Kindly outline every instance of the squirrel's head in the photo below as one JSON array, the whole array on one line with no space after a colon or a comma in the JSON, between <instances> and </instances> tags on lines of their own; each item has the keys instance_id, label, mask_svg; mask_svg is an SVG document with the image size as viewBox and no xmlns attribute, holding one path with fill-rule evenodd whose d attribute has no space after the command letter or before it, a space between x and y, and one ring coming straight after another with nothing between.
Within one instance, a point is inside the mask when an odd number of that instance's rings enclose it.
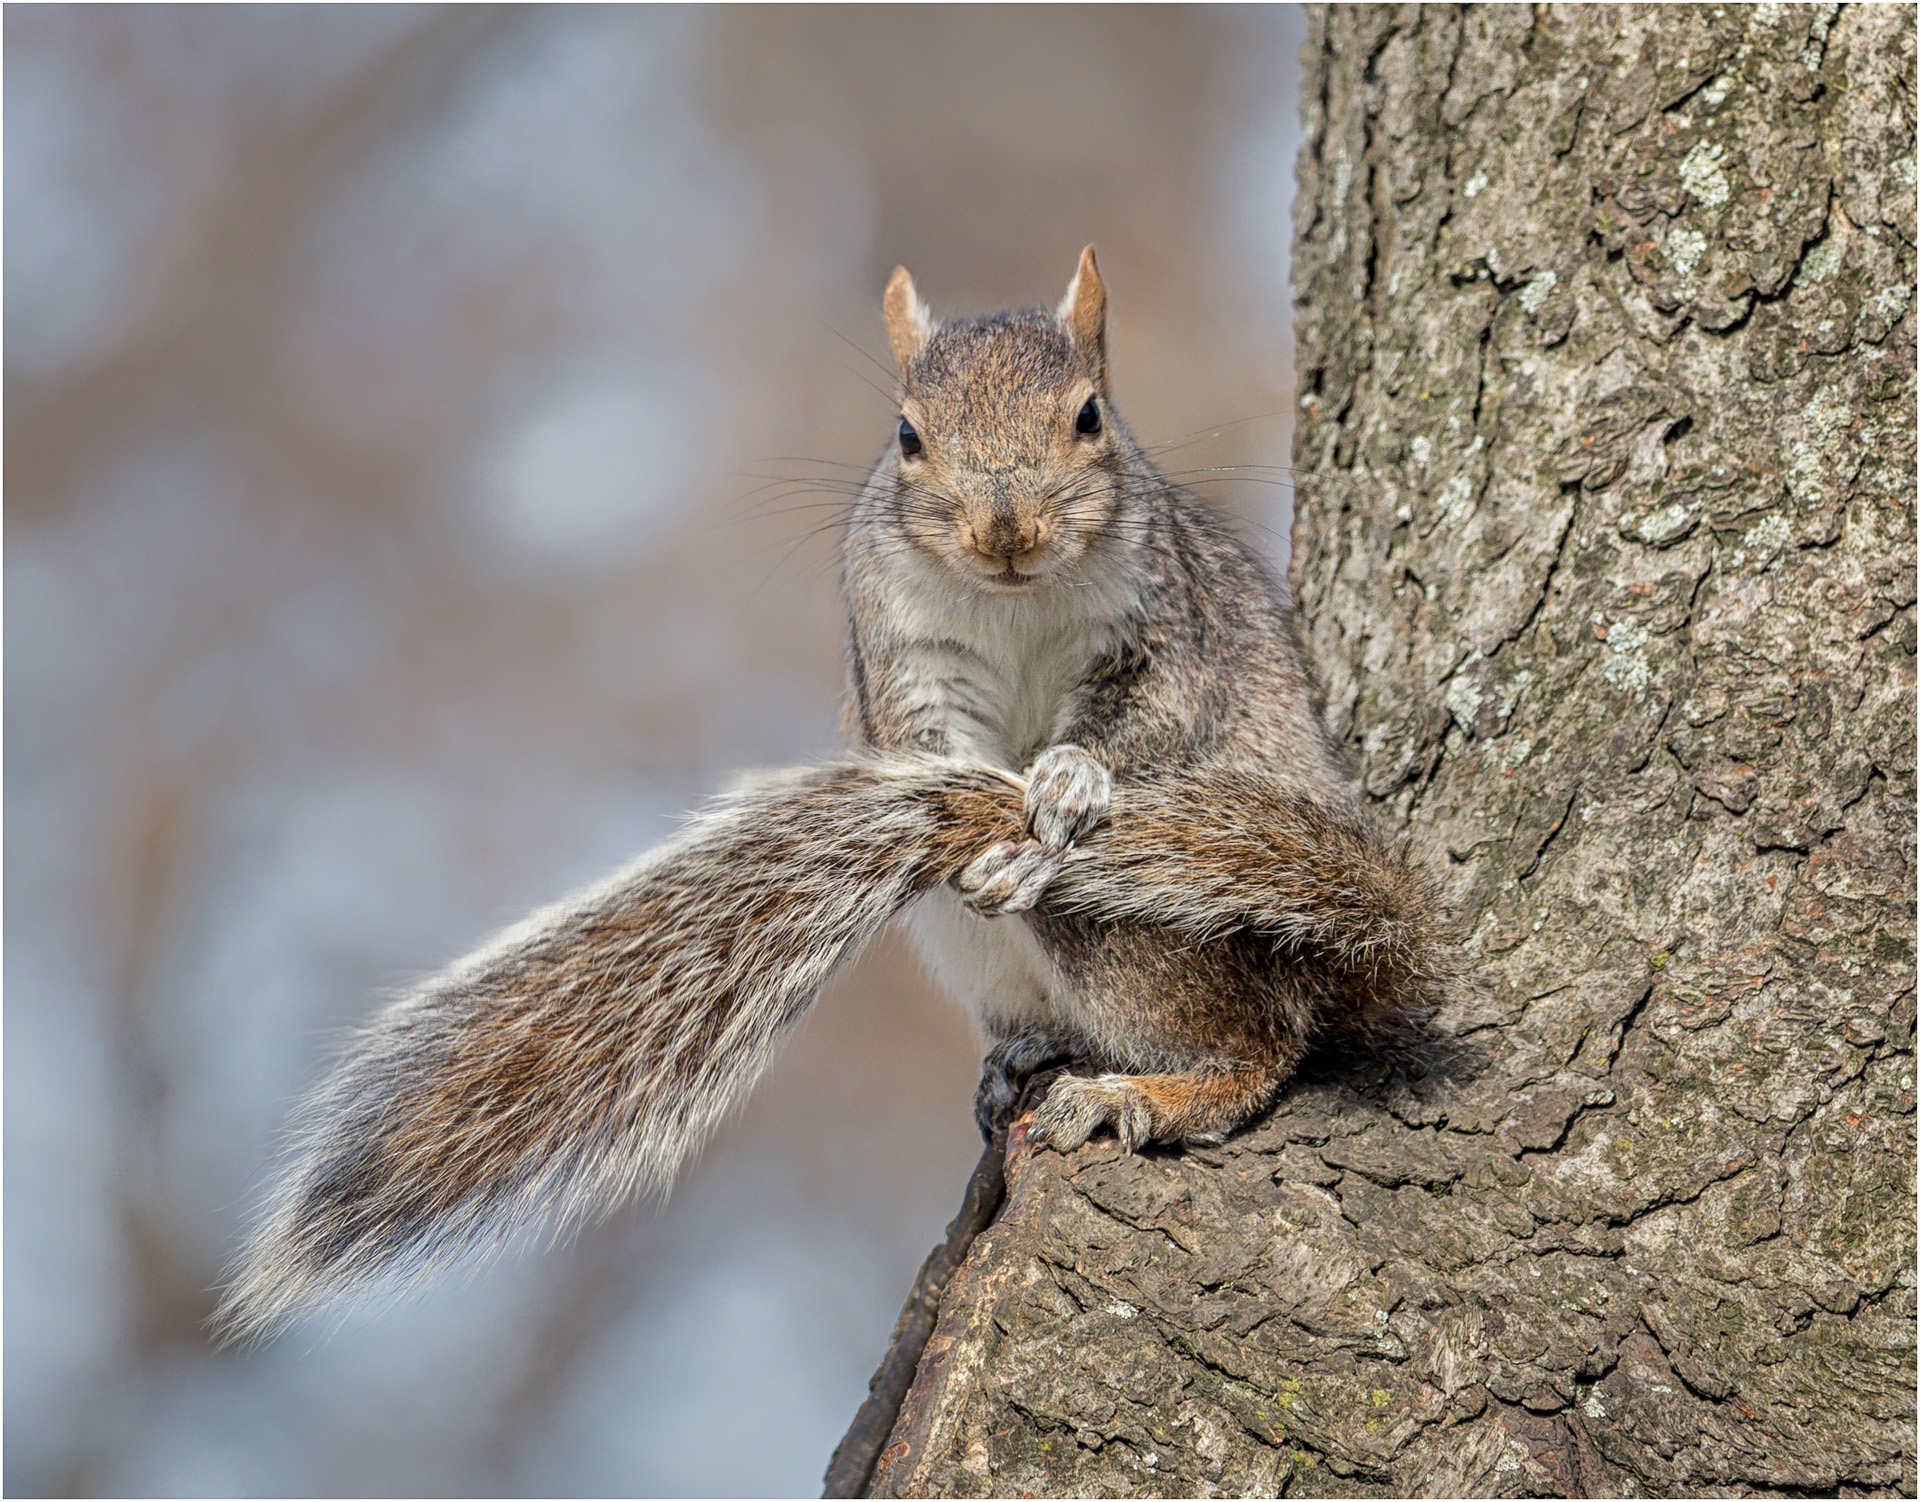
<instances>
[{"instance_id":1,"label":"squirrel's head","mask_svg":"<svg viewBox=\"0 0 1920 1502\"><path fill-rule=\"evenodd\" d=\"M1105 337L1106 292L1090 245L1057 311L1034 308L943 323L934 322L904 267L895 270L883 300L887 330L901 370L901 414L893 471L898 519L909 538L970 583L989 593L1018 593L1036 588L1074 563L1107 532L1124 499L1124 436L1109 411Z\"/></svg>"}]
</instances>

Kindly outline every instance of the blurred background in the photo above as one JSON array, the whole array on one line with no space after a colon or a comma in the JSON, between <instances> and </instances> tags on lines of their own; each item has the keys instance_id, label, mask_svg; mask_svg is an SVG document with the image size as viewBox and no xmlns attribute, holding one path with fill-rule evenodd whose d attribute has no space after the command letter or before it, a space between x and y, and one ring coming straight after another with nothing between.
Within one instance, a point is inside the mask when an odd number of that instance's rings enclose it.
<instances>
[{"instance_id":1,"label":"blurred background","mask_svg":"<svg viewBox=\"0 0 1920 1502\"><path fill-rule=\"evenodd\" d=\"M842 498L892 433L879 289L903 261L938 313L1058 299L1089 240L1109 281L1117 400L1137 431L1283 563L1288 495L1261 466L1287 463L1291 376L1286 273L1301 19L1292 8L11 7L5 11L5 1490L10 1494L816 1494L827 1457L858 1405L919 1261L953 1212L978 1147L969 1115L978 1046L892 938L838 980L759 1093L659 1207L632 1207L566 1247L527 1249L477 1275L244 1354L210 1350L200 1330L291 1101L315 1077L338 1030L505 922L632 857L740 769L822 756L835 748L842 636L834 529Z\"/></svg>"}]
</instances>

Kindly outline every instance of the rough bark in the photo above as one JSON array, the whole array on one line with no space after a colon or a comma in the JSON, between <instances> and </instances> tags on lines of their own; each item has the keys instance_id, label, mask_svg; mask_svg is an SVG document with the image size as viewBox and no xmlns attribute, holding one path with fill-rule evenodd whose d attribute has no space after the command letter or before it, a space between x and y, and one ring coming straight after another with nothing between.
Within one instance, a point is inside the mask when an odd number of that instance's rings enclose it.
<instances>
[{"instance_id":1,"label":"rough bark","mask_svg":"<svg viewBox=\"0 0 1920 1502\"><path fill-rule=\"evenodd\" d=\"M822 1494L825 1499L863 1496L892 1433L934 1327L946 1289L977 1238L1004 1204L1007 1133L997 1129L988 1141L968 1183L960 1211L948 1227L946 1240L927 1256L903 1308L886 1356L869 1385L869 1394L829 1462Z\"/></svg>"},{"instance_id":2,"label":"rough bark","mask_svg":"<svg viewBox=\"0 0 1920 1502\"><path fill-rule=\"evenodd\" d=\"M958 1271L872 1487L875 1494L1912 1494L1914 1490L1913 792L1914 18L1909 7L1331 7L1313 20L1296 248L1302 417L1293 580L1304 627L1380 818L1404 827L1448 869L1475 973L1439 1026L1451 1043L1423 1069L1334 1060L1224 1147L1123 1156L1108 1139L1069 1156L1013 1154L1004 1211Z\"/></svg>"}]
</instances>

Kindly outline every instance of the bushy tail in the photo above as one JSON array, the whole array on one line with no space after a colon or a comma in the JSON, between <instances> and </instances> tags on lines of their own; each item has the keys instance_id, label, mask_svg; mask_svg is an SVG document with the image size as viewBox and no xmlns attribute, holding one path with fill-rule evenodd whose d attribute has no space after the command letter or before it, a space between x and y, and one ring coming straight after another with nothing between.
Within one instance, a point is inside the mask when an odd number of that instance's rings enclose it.
<instances>
[{"instance_id":1,"label":"bushy tail","mask_svg":"<svg viewBox=\"0 0 1920 1502\"><path fill-rule=\"evenodd\" d=\"M760 782L719 803L673 841L588 891L535 914L389 1007L366 1028L300 1113L291 1168L238 1265L215 1321L225 1339L266 1334L292 1315L402 1264L430 1267L543 1215L568 1224L670 1181L681 1161L754 1083L835 966L910 900L979 850L979 831L1016 832L1021 793L998 777L928 762L835 764Z\"/></svg>"},{"instance_id":2,"label":"bushy tail","mask_svg":"<svg viewBox=\"0 0 1920 1502\"><path fill-rule=\"evenodd\" d=\"M669 1183L680 1163L757 1080L831 972L914 898L1020 827L1022 791L1003 774L938 761L900 759L833 764L760 781L724 800L670 843L591 890L531 917L394 1004L370 1024L301 1112L291 1168L241 1259L215 1320L223 1339L262 1336L299 1312L404 1266L424 1271L537 1218L571 1225ZM1380 851L1357 825L1256 784L1124 785L1111 820L1076 850L1047 898L1101 916L1145 918L1199 937L1249 927L1337 968L1370 971L1387 992L1412 994L1429 983L1437 909L1403 863Z\"/></svg>"},{"instance_id":3,"label":"bushy tail","mask_svg":"<svg viewBox=\"0 0 1920 1502\"><path fill-rule=\"evenodd\" d=\"M1386 1042L1404 1039L1436 1008L1458 968L1440 886L1423 864L1383 845L1364 819L1257 777L1215 772L1129 784L1115 795L1115 817L1078 843L1044 900L1062 910L1155 923L1198 942L1249 929L1273 940L1279 962L1316 970L1327 1012L1318 1019L1319 1033L1347 1040Z\"/></svg>"}]
</instances>

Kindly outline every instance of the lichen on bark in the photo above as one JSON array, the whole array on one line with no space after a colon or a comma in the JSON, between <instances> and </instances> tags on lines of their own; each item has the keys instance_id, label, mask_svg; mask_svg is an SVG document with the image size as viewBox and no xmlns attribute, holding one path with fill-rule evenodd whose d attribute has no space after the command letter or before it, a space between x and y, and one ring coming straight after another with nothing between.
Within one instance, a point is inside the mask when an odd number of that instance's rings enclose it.
<instances>
[{"instance_id":1,"label":"lichen on bark","mask_svg":"<svg viewBox=\"0 0 1920 1502\"><path fill-rule=\"evenodd\" d=\"M1006 1208L958 1273L873 1486L876 1494L1912 1494L1914 1490L1914 12L1897 6L1764 5L1753 7L1327 7L1312 20L1295 250L1301 407L1292 580L1301 621L1377 816L1425 848L1450 879L1473 975L1438 1024L1448 1046L1424 1067L1329 1059L1258 1124L1219 1147L1125 1157L1111 1144L1013 1159Z\"/></svg>"}]
</instances>

